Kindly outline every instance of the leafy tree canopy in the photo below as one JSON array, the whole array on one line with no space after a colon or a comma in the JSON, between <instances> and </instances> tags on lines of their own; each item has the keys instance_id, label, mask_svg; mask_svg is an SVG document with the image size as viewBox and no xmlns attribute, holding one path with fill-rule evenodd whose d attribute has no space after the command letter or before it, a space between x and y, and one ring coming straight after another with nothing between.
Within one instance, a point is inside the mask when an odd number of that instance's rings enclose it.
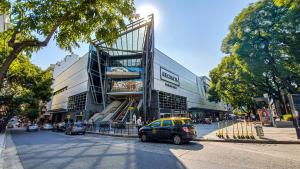
<instances>
[{"instance_id":1,"label":"leafy tree canopy","mask_svg":"<svg viewBox=\"0 0 300 169\"><path fill-rule=\"evenodd\" d=\"M22 113L26 115L31 115L37 113L29 113L34 111L32 110L38 111L40 102L44 102L49 100L51 96L52 92L51 86L52 82L52 76L50 70L43 71L38 67L30 62L29 58L24 56L20 56L13 62L4 81L2 88L0 90L0 106L4 106L6 109L9 117Z\"/></svg>"},{"instance_id":2,"label":"leafy tree canopy","mask_svg":"<svg viewBox=\"0 0 300 169\"><path fill-rule=\"evenodd\" d=\"M46 46L52 37L56 40L58 46L71 51L73 47L78 47L80 42L86 42L91 43L94 38L105 41L109 43L113 42L117 37L119 30L125 28L125 19L133 19L134 7L133 0L70 0L66 1L60 0L17 0L13 1L5 0L1 0L0 7L0 14L7 14L10 18L10 23L8 29L5 31L0 33L0 39L2 39L0 43L0 85L2 84L3 78L12 62L22 53L29 55L34 51Z\"/></svg>"},{"instance_id":3,"label":"leafy tree canopy","mask_svg":"<svg viewBox=\"0 0 300 169\"><path fill-rule=\"evenodd\" d=\"M219 66L211 71L210 75L212 79L211 95L214 100L217 96L236 106L241 106L237 102L240 98L245 105L251 105L250 97L260 96L264 93L268 93L271 97L282 102L280 94L283 91L291 93L299 92L300 78L300 50L299 46L300 42L300 19L299 0L264 0L251 4L240 13L234 20L230 27L230 31L223 41L222 47L222 51L229 56L224 58ZM228 77L224 78L223 75L231 75ZM238 92L233 91L242 88ZM231 63L234 65L225 66ZM235 100L229 98L237 98ZM213 77L217 74L218 77Z\"/></svg>"}]
</instances>

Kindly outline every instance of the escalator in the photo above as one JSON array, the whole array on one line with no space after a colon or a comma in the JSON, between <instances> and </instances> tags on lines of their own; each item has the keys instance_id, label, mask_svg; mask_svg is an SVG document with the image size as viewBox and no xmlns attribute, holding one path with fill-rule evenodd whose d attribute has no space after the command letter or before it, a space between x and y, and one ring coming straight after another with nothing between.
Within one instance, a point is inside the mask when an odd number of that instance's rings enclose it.
<instances>
[{"instance_id":1,"label":"escalator","mask_svg":"<svg viewBox=\"0 0 300 169\"><path fill-rule=\"evenodd\" d=\"M120 106L122 102L115 100L117 101L114 101L107 106L102 112L94 114L89 120L89 123L95 122L100 120L104 118L109 114L112 112L113 112Z\"/></svg>"},{"instance_id":2,"label":"escalator","mask_svg":"<svg viewBox=\"0 0 300 169\"><path fill-rule=\"evenodd\" d=\"M101 121L102 122L107 122L117 115L121 111L125 108L128 103L128 101L126 100L124 101L116 108L108 113L107 114Z\"/></svg>"},{"instance_id":3,"label":"escalator","mask_svg":"<svg viewBox=\"0 0 300 169\"><path fill-rule=\"evenodd\" d=\"M114 117L113 122L121 123L125 122L128 117L130 113L129 107L133 107L131 106L135 103L132 101L131 102L127 102L129 103L124 107L122 111Z\"/></svg>"}]
</instances>

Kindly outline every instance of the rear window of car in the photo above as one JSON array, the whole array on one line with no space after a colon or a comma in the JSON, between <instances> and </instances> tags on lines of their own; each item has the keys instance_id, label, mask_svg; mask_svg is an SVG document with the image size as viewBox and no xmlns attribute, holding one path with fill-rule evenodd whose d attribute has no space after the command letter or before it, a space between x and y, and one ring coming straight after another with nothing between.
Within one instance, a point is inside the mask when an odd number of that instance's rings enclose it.
<instances>
[{"instance_id":1,"label":"rear window of car","mask_svg":"<svg viewBox=\"0 0 300 169\"><path fill-rule=\"evenodd\" d=\"M78 127L82 127L84 125L81 123L76 123L75 126Z\"/></svg>"},{"instance_id":2,"label":"rear window of car","mask_svg":"<svg viewBox=\"0 0 300 169\"><path fill-rule=\"evenodd\" d=\"M181 120L174 120L174 124L175 126L180 125L182 125L183 124Z\"/></svg>"}]
</instances>

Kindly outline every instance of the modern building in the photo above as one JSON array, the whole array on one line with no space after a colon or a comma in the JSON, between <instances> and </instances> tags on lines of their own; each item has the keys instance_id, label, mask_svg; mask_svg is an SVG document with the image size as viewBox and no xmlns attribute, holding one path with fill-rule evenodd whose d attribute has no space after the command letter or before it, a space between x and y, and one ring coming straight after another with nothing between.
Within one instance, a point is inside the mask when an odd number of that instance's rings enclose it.
<instances>
[{"instance_id":1,"label":"modern building","mask_svg":"<svg viewBox=\"0 0 300 169\"><path fill-rule=\"evenodd\" d=\"M130 122L133 115L142 116L144 120L152 120L160 117L173 116L189 116L191 112L195 115L200 112L215 113L219 113L226 112L226 107L221 103L209 102L206 95L209 83L209 79L203 76L199 77L154 47L154 22L153 15L150 15L146 18L140 19L128 25L126 30L121 32L116 42L109 46L104 42L95 40L90 46L89 52L81 58L77 56L67 56L65 60L56 64L53 75L54 80L53 87L54 91L52 100L51 111L55 120L67 118L80 119L88 119L92 122L105 122L109 121L118 122Z\"/></svg>"}]
</instances>

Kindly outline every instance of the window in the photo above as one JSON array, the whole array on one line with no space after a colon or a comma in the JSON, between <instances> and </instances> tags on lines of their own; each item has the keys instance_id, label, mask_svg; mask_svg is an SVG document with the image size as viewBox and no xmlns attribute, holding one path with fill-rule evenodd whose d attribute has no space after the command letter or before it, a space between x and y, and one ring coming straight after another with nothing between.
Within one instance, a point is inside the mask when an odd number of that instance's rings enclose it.
<instances>
[{"instance_id":1,"label":"window","mask_svg":"<svg viewBox=\"0 0 300 169\"><path fill-rule=\"evenodd\" d=\"M182 96L176 95L170 93L162 92L160 90L159 95L159 104L160 108L165 109L171 109L180 111L182 110L186 110L187 108L187 98Z\"/></svg>"},{"instance_id":2,"label":"window","mask_svg":"<svg viewBox=\"0 0 300 169\"><path fill-rule=\"evenodd\" d=\"M174 120L174 125L177 126L178 125L182 125L182 121L180 120Z\"/></svg>"},{"instance_id":3,"label":"window","mask_svg":"<svg viewBox=\"0 0 300 169\"><path fill-rule=\"evenodd\" d=\"M86 101L86 97L87 93L85 92L83 93L82 93L75 95L69 97L68 100L68 109L69 111L84 110L85 108Z\"/></svg>"},{"instance_id":4,"label":"window","mask_svg":"<svg viewBox=\"0 0 300 169\"><path fill-rule=\"evenodd\" d=\"M187 119L185 119L184 122L185 124L190 125L192 124L191 120Z\"/></svg>"},{"instance_id":5,"label":"window","mask_svg":"<svg viewBox=\"0 0 300 169\"><path fill-rule=\"evenodd\" d=\"M170 120L164 120L163 122L163 126L172 126L172 121Z\"/></svg>"},{"instance_id":6,"label":"window","mask_svg":"<svg viewBox=\"0 0 300 169\"><path fill-rule=\"evenodd\" d=\"M151 127L159 127L161 124L161 120L157 120L159 121L155 121L150 124Z\"/></svg>"}]
</instances>

